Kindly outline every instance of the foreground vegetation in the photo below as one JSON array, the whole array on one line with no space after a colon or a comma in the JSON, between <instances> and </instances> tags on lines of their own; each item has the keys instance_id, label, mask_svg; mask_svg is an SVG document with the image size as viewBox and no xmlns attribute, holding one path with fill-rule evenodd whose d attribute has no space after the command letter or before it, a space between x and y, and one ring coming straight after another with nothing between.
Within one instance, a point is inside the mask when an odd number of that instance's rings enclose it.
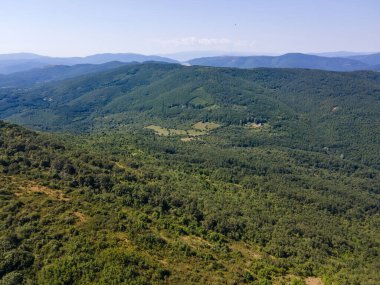
<instances>
[{"instance_id":1,"label":"foreground vegetation","mask_svg":"<svg viewBox=\"0 0 380 285\"><path fill-rule=\"evenodd\" d=\"M0 276L2 284L20 284L22 279L26 284L158 284L167 282L177 284L207 283L220 284L246 283L255 284L302 284L307 276L321 277L325 284L377 284L377 270L379 250L379 172L373 168L320 154L281 148L231 148L213 143L213 136L183 144L173 137L158 137L148 131L143 134L127 134L123 131L107 133L95 133L90 136L68 136L40 134L1 122L0 134L1 202L0 234L1 238Z\"/></svg>"}]
</instances>

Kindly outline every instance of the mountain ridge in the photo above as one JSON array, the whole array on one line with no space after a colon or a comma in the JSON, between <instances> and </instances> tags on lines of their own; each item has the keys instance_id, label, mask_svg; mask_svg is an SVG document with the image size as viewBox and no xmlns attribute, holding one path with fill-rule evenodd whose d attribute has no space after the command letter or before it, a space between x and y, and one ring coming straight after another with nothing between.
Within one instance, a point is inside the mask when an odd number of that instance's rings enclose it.
<instances>
[{"instance_id":1,"label":"mountain ridge","mask_svg":"<svg viewBox=\"0 0 380 285\"><path fill-rule=\"evenodd\" d=\"M57 81L79 76L91 73L99 72L111 69L122 66L128 64L132 64L134 63L110 62L100 64L79 64L70 66L64 65L50 65L38 68L31 69L29 70L16 72L11 74L0 75L0 88L23 88L37 84L41 84L46 83L50 81Z\"/></svg>"},{"instance_id":2,"label":"mountain ridge","mask_svg":"<svg viewBox=\"0 0 380 285\"><path fill-rule=\"evenodd\" d=\"M348 58L338 57L324 57L313 55L298 53L290 53L279 56L230 56L210 57L194 59L188 61L189 64L194 65L198 65L220 67L251 68L267 67L268 68L302 68L317 69L333 71L345 71L366 70L370 70L374 67L360 61Z\"/></svg>"},{"instance_id":3,"label":"mountain ridge","mask_svg":"<svg viewBox=\"0 0 380 285\"><path fill-rule=\"evenodd\" d=\"M146 55L131 53L120 53L116 54L110 53L98 54L82 57L51 57L25 53L17 54L0 55L0 74L8 74L32 69L45 67L51 65L66 65L89 64L102 64L115 61L126 62L138 62L155 61L171 63L178 63L178 61L168 58L152 55ZM27 58L22 58L25 54Z\"/></svg>"},{"instance_id":4,"label":"mountain ridge","mask_svg":"<svg viewBox=\"0 0 380 285\"><path fill-rule=\"evenodd\" d=\"M361 55L357 55L348 57L348 58L356 60L358 60L367 64L374 65L380 65L380 53L373 53L375 54Z\"/></svg>"},{"instance_id":5,"label":"mountain ridge","mask_svg":"<svg viewBox=\"0 0 380 285\"><path fill-rule=\"evenodd\" d=\"M187 60L183 60L181 64L190 64L208 66L225 67L248 68L268 67L273 68L305 68L335 71L378 70L376 66L380 64L379 54L364 54L351 56L355 53L332 52L322 56L323 54L290 53L277 56L261 55L245 56L233 55L222 55L194 58ZM17 53L0 55L0 74L6 74L54 65L100 64L113 61L128 62L140 62L153 61L171 63L180 63L180 61L168 57L155 55L146 55L131 53L110 53L96 54L83 57L51 57L28 53ZM183 53L184 55L189 54L198 54L197 53ZM180 52L177 56L182 57Z\"/></svg>"}]
</instances>

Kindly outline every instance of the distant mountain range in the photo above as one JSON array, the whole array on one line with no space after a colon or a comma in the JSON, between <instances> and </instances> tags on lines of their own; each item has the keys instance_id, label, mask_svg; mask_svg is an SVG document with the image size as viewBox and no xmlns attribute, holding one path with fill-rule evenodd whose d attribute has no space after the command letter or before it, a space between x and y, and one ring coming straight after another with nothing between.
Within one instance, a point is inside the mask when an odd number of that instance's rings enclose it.
<instances>
[{"instance_id":1,"label":"distant mountain range","mask_svg":"<svg viewBox=\"0 0 380 285\"><path fill-rule=\"evenodd\" d=\"M362 55L351 56L348 58L355 60L357 60L370 65L380 65L380 53L374 53L376 54Z\"/></svg>"},{"instance_id":2,"label":"distant mountain range","mask_svg":"<svg viewBox=\"0 0 380 285\"><path fill-rule=\"evenodd\" d=\"M297 53L291 53L279 56L224 56L199 58L188 61L189 64L194 65L221 67L250 68L266 67L271 68L299 68L316 69L334 71L374 70L379 70L380 54L353 56L348 58L340 57L326 57Z\"/></svg>"},{"instance_id":3,"label":"distant mountain range","mask_svg":"<svg viewBox=\"0 0 380 285\"><path fill-rule=\"evenodd\" d=\"M8 74L0 75L0 88L23 88L32 86L36 84L41 84L46 83L51 81L55 81L67 79L83 75L104 71L126 65L129 63L125 63L113 61L114 62L110 62L102 64L80 64L72 66L62 65L57 65L49 66Z\"/></svg>"},{"instance_id":4,"label":"distant mountain range","mask_svg":"<svg viewBox=\"0 0 380 285\"><path fill-rule=\"evenodd\" d=\"M109 53L103 54L98 54L85 57L51 57L38 55L30 53L19 53L15 54L0 55L0 74L7 74L29 70L35 68L40 68L53 65L66 65L91 64L101 64L114 61L125 62L138 62L140 63L149 61L153 61L171 63L178 63L178 61L168 58L154 55L150 56L130 53L123 53L113 54Z\"/></svg>"},{"instance_id":5,"label":"distant mountain range","mask_svg":"<svg viewBox=\"0 0 380 285\"><path fill-rule=\"evenodd\" d=\"M368 55L373 53L367 52L359 52L341 51L333 51L335 52L330 52L312 53L306 53L308 54L325 57L346 57L346 58L351 56Z\"/></svg>"},{"instance_id":6,"label":"distant mountain range","mask_svg":"<svg viewBox=\"0 0 380 285\"><path fill-rule=\"evenodd\" d=\"M252 56L230 55L223 55L194 58L182 63L188 65L195 65L219 67L250 68L268 67L269 68L302 68L335 71L373 70L380 71L380 53L370 54L357 54L349 52L331 52L317 55L313 54L291 53L278 56ZM110 62L120 62L122 63L135 62L141 63L150 61L170 63L180 63L179 61L168 57L153 55L145 55L129 53L120 53L114 54L110 53L102 54L97 54L85 57L51 57L38 55L30 53L18 53L10 54L0 55L0 74L7 74L60 65L70 66L88 64L102 64ZM174 58L183 60L190 55L198 56L203 53L195 53L177 54L171 54ZM82 70L88 68L83 66L76 70ZM41 72L46 73L46 70Z\"/></svg>"}]
</instances>

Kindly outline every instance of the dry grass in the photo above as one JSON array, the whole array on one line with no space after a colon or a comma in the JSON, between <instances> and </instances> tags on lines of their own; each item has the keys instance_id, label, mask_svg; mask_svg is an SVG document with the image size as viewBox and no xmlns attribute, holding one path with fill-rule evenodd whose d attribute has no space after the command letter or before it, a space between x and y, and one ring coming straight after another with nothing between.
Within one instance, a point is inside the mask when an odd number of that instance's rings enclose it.
<instances>
[{"instance_id":1,"label":"dry grass","mask_svg":"<svg viewBox=\"0 0 380 285\"><path fill-rule=\"evenodd\" d=\"M73 213L78 219L77 225L79 225L87 221L89 219L82 213L77 211Z\"/></svg>"},{"instance_id":2,"label":"dry grass","mask_svg":"<svg viewBox=\"0 0 380 285\"><path fill-rule=\"evenodd\" d=\"M195 138L193 137L187 137L179 139L183 142L189 142L195 140Z\"/></svg>"},{"instance_id":3,"label":"dry grass","mask_svg":"<svg viewBox=\"0 0 380 285\"><path fill-rule=\"evenodd\" d=\"M22 196L25 193L41 193L46 195L56 200L63 201L69 201L69 198L65 197L62 191L61 190L53 189L44 186L33 184L28 184L28 185L20 187L21 192L17 192L14 194L18 197Z\"/></svg>"},{"instance_id":4,"label":"dry grass","mask_svg":"<svg viewBox=\"0 0 380 285\"><path fill-rule=\"evenodd\" d=\"M242 242L232 242L229 246L231 250L240 252L244 257L250 260L259 259L262 257L260 254L248 245Z\"/></svg>"},{"instance_id":5,"label":"dry grass","mask_svg":"<svg viewBox=\"0 0 380 285\"><path fill-rule=\"evenodd\" d=\"M186 130L176 129L170 129L166 128L156 125L150 125L143 128L148 129L149 129L154 131L156 135L163 136L184 136L195 137L199 136L206 135L211 131L220 127L221 125L211 122L199 122L195 124L194 124L191 129ZM189 138L185 138L181 141L191 141L191 139Z\"/></svg>"},{"instance_id":6,"label":"dry grass","mask_svg":"<svg viewBox=\"0 0 380 285\"><path fill-rule=\"evenodd\" d=\"M210 131L219 128L220 126L219 124L212 122L198 122L191 127L194 129L204 131Z\"/></svg>"},{"instance_id":7,"label":"dry grass","mask_svg":"<svg viewBox=\"0 0 380 285\"><path fill-rule=\"evenodd\" d=\"M169 129L169 135L187 135L187 131L178 129Z\"/></svg>"},{"instance_id":8,"label":"dry grass","mask_svg":"<svg viewBox=\"0 0 380 285\"><path fill-rule=\"evenodd\" d=\"M180 239L186 244L191 247L197 249L201 247L210 247L212 246L207 240L200 238L202 237L192 236L182 236Z\"/></svg>"},{"instance_id":9,"label":"dry grass","mask_svg":"<svg viewBox=\"0 0 380 285\"><path fill-rule=\"evenodd\" d=\"M251 123L247 125L249 127L247 128L254 129L258 129L263 127L263 124L259 123L260 124L255 123Z\"/></svg>"},{"instance_id":10,"label":"dry grass","mask_svg":"<svg viewBox=\"0 0 380 285\"><path fill-rule=\"evenodd\" d=\"M324 285L321 279L317 277L309 277L305 279L305 283L308 285Z\"/></svg>"},{"instance_id":11,"label":"dry grass","mask_svg":"<svg viewBox=\"0 0 380 285\"><path fill-rule=\"evenodd\" d=\"M161 126L154 125L150 125L144 128L149 129L150 129L154 131L157 135L164 136L168 136L170 135L170 131L166 128L161 127Z\"/></svg>"}]
</instances>

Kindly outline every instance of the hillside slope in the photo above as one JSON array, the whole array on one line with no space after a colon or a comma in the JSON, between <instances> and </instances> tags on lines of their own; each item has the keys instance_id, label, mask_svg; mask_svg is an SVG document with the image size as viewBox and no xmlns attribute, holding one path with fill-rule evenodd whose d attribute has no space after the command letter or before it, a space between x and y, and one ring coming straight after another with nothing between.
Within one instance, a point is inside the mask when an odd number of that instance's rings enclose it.
<instances>
[{"instance_id":1,"label":"hillside slope","mask_svg":"<svg viewBox=\"0 0 380 285\"><path fill-rule=\"evenodd\" d=\"M120 132L101 133L83 137L41 134L0 122L0 205L1 209L0 230L1 253L0 272L1 282L8 284L32 283L47 284L149 284L153 283L190 284L255 283L259 284L286 283L303 284L302 280L311 276L316 280L323 279L326 284L376 284L376 263L379 252L378 212L380 208L378 171L320 154L272 147L248 148L225 148L209 143L179 144L165 138Z\"/></svg>"},{"instance_id":2,"label":"hillside slope","mask_svg":"<svg viewBox=\"0 0 380 285\"><path fill-rule=\"evenodd\" d=\"M274 145L329 153L379 168L380 111L380 74L373 72L339 73L311 70L281 69L267 69L247 70L200 67L184 67L179 65L152 64L130 65L106 72L47 84L31 89L0 89L0 118L42 130L70 130L76 132L125 127L140 131L145 127L152 125L175 130L188 130L198 122L213 122L223 127L212 133L230 145L249 146ZM264 132L252 132L246 127L253 123L265 125Z\"/></svg>"}]
</instances>

